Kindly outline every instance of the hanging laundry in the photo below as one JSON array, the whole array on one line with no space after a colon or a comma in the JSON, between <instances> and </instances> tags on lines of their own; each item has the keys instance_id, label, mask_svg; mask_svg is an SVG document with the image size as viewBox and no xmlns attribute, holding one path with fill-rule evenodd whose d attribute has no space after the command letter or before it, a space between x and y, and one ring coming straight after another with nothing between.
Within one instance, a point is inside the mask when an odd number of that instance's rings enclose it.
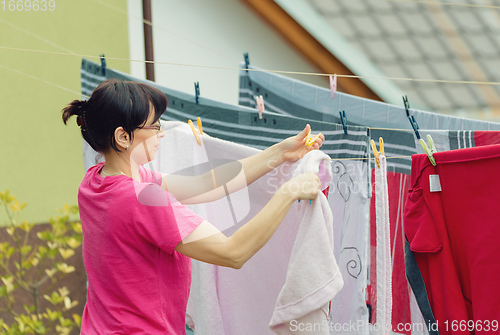
<instances>
[{"instance_id":1,"label":"hanging laundry","mask_svg":"<svg viewBox=\"0 0 500 335\"><path fill-rule=\"evenodd\" d=\"M432 136L438 152L467 148L478 146L497 144L500 144L500 131L485 131L463 130L455 131L457 130L419 130L421 137L425 138L427 134ZM418 153L424 153L424 152L417 140L415 137L416 147Z\"/></svg>"},{"instance_id":2,"label":"hanging laundry","mask_svg":"<svg viewBox=\"0 0 500 335\"><path fill-rule=\"evenodd\" d=\"M298 116L302 115L312 119L339 123L338 110L344 109L349 112L349 123L352 124L370 118L381 117L377 122L384 120L393 115L385 104L370 105L373 101L354 97L350 100L345 98L346 94L340 93L335 98L335 105L329 93L324 96L322 89L299 81L270 73L254 77L253 73L247 74L240 71L240 103L251 106L251 102L246 97L255 94L263 94L268 102L269 110ZM405 275L404 262L404 246L402 237L403 199L407 189L411 163L411 155L417 153L413 134L408 131L404 131L385 129L370 129L370 138L376 138L383 137L385 141L385 152L388 157L398 157L387 160L387 174L388 184L390 220L393 224L391 228L391 242L393 262L393 302L398 308L393 311L393 324L409 324L420 318L418 306L410 307L411 300ZM375 197L372 197L370 205L370 216L363 225L358 221L358 232L365 228L364 235L368 236L370 248L368 261L363 264L368 267L369 277L357 278L358 293L356 299L342 301L343 308L338 313L334 313L332 317L345 316L338 319L337 324L355 323L368 324L369 318L372 324L377 322L376 307L376 247ZM375 178L374 162L372 161L371 181ZM352 333L368 333L368 326L363 330L358 330ZM401 109L403 120L408 123L404 109ZM416 316L412 319L412 310L417 312ZM351 118L350 111L354 109L354 114ZM335 298L340 299L341 293ZM385 106L382 110L379 106ZM382 128L386 128L382 122ZM370 194L374 191L370 188ZM379 109L373 110L374 106ZM365 110L366 106L370 108Z\"/></svg>"},{"instance_id":3,"label":"hanging laundry","mask_svg":"<svg viewBox=\"0 0 500 335\"><path fill-rule=\"evenodd\" d=\"M330 122L339 122L338 112L344 110L349 114L349 124L364 125L379 128L411 129L403 106L398 106L359 97L336 91L335 99L331 99L331 90L325 80L325 87L320 87L278 74L267 72L257 67L249 65L248 68L258 71L244 71L244 64L240 64L240 87L239 104L254 107L254 102L251 98L255 95L263 95L266 100L267 110L278 113L282 110L291 115L300 116L307 115L308 118ZM475 120L412 109L412 113L418 122L420 129L475 130L500 130L500 123L494 122ZM297 106L300 106L301 113L297 114ZM251 82L251 86L247 85Z\"/></svg>"},{"instance_id":4,"label":"hanging laundry","mask_svg":"<svg viewBox=\"0 0 500 335\"><path fill-rule=\"evenodd\" d=\"M325 196L320 193L320 198L311 204L307 202L296 203L270 242L238 271L193 261L193 280L190 301L188 305L189 321L197 333L208 334L271 334L268 324L272 320L282 320L281 317L290 315L298 322L304 322L299 318L319 310L333 298L342 286L342 277L333 257L332 244L332 228L331 215L326 221L316 220L301 224L304 219L329 209ZM196 165L206 157L212 162L223 158L236 160L254 154L258 150L203 135L202 147L198 146L186 123L162 121L166 134L161 143L160 156L160 171L171 172L181 167ZM236 194L247 192L251 195L247 199L234 197L230 201L235 209L250 202L250 211L245 218L224 229L228 235L255 215L267 202L274 193L274 188L293 176L293 171L300 165L300 161L279 168L275 173L270 173ZM203 213L208 220L220 228L220 221L229 221L222 216L230 217L231 213L218 205L222 199L213 203L191 206L193 210L198 211L204 206ZM294 298L294 307L291 311L280 303L290 298L289 289L296 293L305 290ZM319 173L323 176L324 188L330 184L331 174ZM321 155L321 159L329 157L317 150L311 155ZM321 327L325 326L326 314L322 314ZM289 280L287 273L293 274L293 281ZM292 251L299 246L300 253ZM196 273L204 273L202 278Z\"/></svg>"},{"instance_id":5,"label":"hanging laundry","mask_svg":"<svg viewBox=\"0 0 500 335\"><path fill-rule=\"evenodd\" d=\"M387 171L386 158L383 152L376 159L379 165L375 169L375 187L376 221L376 234L377 248L376 252L377 298L377 304L376 313L377 319L376 328L381 335L390 334L392 314L392 265L391 258L389 206L389 199L387 179ZM383 142L381 142L381 150L383 150Z\"/></svg>"},{"instance_id":6,"label":"hanging laundry","mask_svg":"<svg viewBox=\"0 0 500 335\"><path fill-rule=\"evenodd\" d=\"M399 307L393 311L393 325L414 323L422 317L411 292L407 288L404 266L404 241L402 237L404 195L408 189L411 160L408 156L422 151L420 144L416 143L412 132L376 128L395 128L410 129L404 108L354 96L339 92L332 101L330 90L276 74L263 71L240 71L240 105L252 106L252 101L247 98L258 93L264 95L271 111L331 122L340 122L337 111L344 110L348 111L350 124L360 124L372 127L369 132L372 138L383 137L386 141L386 155L392 159L387 160L390 211L392 248L393 256L393 293L394 305ZM459 131L459 129L500 129L500 123L471 120L421 111L412 110L412 114L417 118L421 129L452 129L451 131L430 131L438 147L438 151L474 146L485 141L494 142L494 131ZM370 283L367 288L367 302L372 310L376 309L376 291L373 285L376 279L375 253L373 251L370 264ZM375 201L373 197L371 205L371 250L376 251L375 230ZM372 313L372 322L376 322L376 313ZM395 156L407 156L398 158L391 158ZM372 180L376 171L372 171Z\"/></svg>"},{"instance_id":7,"label":"hanging laundry","mask_svg":"<svg viewBox=\"0 0 500 335\"><path fill-rule=\"evenodd\" d=\"M473 325L460 328L463 334L488 334L497 333L500 319L500 310L497 299L493 298L491 289L500 285L500 263L498 262L500 227L497 222L500 212L496 196L500 183L497 178L491 178L500 167L500 145L486 146L434 153L437 166L431 165L426 154L412 156L411 186L405 206L405 233L414 258L408 258L409 266L408 279L425 314L435 317L435 322L431 319L428 324L429 328L437 327L440 334L455 334L457 325ZM419 271L410 265L413 260L418 266ZM419 283L420 277L425 284L425 291ZM431 306L432 315L428 310L425 305ZM491 327L496 324L496 329Z\"/></svg>"},{"instance_id":8,"label":"hanging laundry","mask_svg":"<svg viewBox=\"0 0 500 335\"><path fill-rule=\"evenodd\" d=\"M322 204L318 208L305 202L293 208L282 224L285 228L278 230L272 240L240 270L236 271L194 261L191 291L191 299L188 305L189 318L188 323L198 332L205 334L229 334L246 332L264 334L272 332L267 327L280 294L284 290L283 286L297 289L294 283L286 283L287 263L294 264L292 248L294 244L304 247L299 254L295 253L295 260L305 257L309 259L318 258L318 262L308 262L309 270L304 269L303 287L310 290L303 293L293 311L297 313L297 307L303 304L302 313L305 317L315 311L322 313L328 303L342 287L342 277L333 257L331 216L323 223L325 231L318 236L321 221L299 225L302 218L309 218L309 210L316 208L313 213L326 212L329 208L325 196L321 193ZM160 171L169 173L206 163L209 156L209 161L217 161L230 158L235 160L254 154L257 150L203 135L202 146L197 144L191 131L186 123L161 121L167 135L162 139L158 165ZM252 200L242 190L231 194L231 202L234 209L239 209L250 203L252 207L245 220L231 221L231 209L227 209L224 198L209 204L190 206L223 231L230 231L242 225L265 205L275 190L268 190L274 185L278 186L291 177L294 164L289 167L283 166L279 175L270 175L252 184L249 188ZM315 276L310 277L314 270L318 273L316 280L319 285L308 286ZM323 181L326 188L330 183L331 174L327 173ZM304 322L299 311L296 315L296 322ZM234 307L246 312L234 315ZM326 313L319 324L325 328ZM300 281L299 273L295 273L294 279ZM318 150L322 157L329 158ZM304 263L304 259L295 264Z\"/></svg>"},{"instance_id":9,"label":"hanging laundry","mask_svg":"<svg viewBox=\"0 0 500 335\"><path fill-rule=\"evenodd\" d=\"M302 203L299 207L298 211L301 221L288 266L285 283L279 294L269 327L278 334L294 334L329 334L330 329L325 321L329 319L330 307L329 303L341 289L343 285L342 275L333 254L333 217L329 204L325 195L321 192L312 204ZM313 171L317 173L322 183L321 190L329 187L332 177L330 157L320 151L311 151L298 162L293 172L293 176L306 172ZM314 325L309 332L300 329L300 324L305 325L310 324Z\"/></svg>"},{"instance_id":10,"label":"hanging laundry","mask_svg":"<svg viewBox=\"0 0 500 335\"><path fill-rule=\"evenodd\" d=\"M332 158L333 177L329 188L328 201L332 210L334 221L334 254L345 282L342 289L333 300L330 324L340 327L352 324L362 324L361 330L357 330L352 333L363 334L369 332L367 327L369 315L365 301L366 287L369 265L369 202L370 191L369 182L370 178L368 160L363 158L368 158L368 139L366 127L347 125L348 135L344 134L342 126L334 124L268 113L259 121L257 110L239 106L234 106L206 99L196 104L194 96L156 85L169 99L169 106L162 118L170 120L178 120L185 122L189 119L202 118L204 132L232 142L263 149L301 131L308 122L314 131L323 133L326 138L321 150ZM83 59L82 66L82 81L90 82L97 66L93 63ZM137 80L130 76L108 68L105 75L118 79ZM203 270L197 270L197 265L193 264L193 281ZM91 86L84 86L86 95L91 93ZM358 158L358 160L345 160L345 158ZM202 275L208 275L205 270ZM97 80L93 85L98 86Z\"/></svg>"},{"instance_id":11,"label":"hanging laundry","mask_svg":"<svg viewBox=\"0 0 500 335\"><path fill-rule=\"evenodd\" d=\"M344 307L354 303L360 306L363 317L363 325L367 324L369 315L364 301L367 273L368 246L369 194L370 190L369 185L368 160L342 160L346 158L368 158L368 139L366 127L348 126L348 135L344 135L342 126L326 123L267 113L263 120L259 120L257 110L244 107L229 105L207 99L196 105L193 96L155 85L166 94L170 102L169 107L163 117L165 119L186 121L201 116L205 132L226 140L259 148L265 148L287 137L294 135L303 128L306 123L310 124L314 132L322 132L327 140L322 147L322 151L332 157L333 178L329 188L330 192L328 197L334 220L334 254L344 278L349 277L343 288L332 303L332 325L342 326L358 320L359 309L355 311ZM84 59L82 63L82 80L89 84L98 69L97 65ZM127 80L138 80L128 75L108 68L105 76ZM207 272L199 269L197 264L193 261L193 282L198 275L210 276ZM84 85L82 89L84 94L90 94L93 89L91 85ZM222 274L218 273L219 280L224 280ZM96 79L94 88L100 83ZM206 310L200 312L205 314Z\"/></svg>"}]
</instances>

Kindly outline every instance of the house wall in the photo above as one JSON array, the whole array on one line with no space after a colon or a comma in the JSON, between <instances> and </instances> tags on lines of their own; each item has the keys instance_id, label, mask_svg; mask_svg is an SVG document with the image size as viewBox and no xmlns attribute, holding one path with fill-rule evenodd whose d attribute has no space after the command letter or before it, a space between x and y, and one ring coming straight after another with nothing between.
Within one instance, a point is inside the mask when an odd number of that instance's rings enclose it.
<instances>
[{"instance_id":1,"label":"house wall","mask_svg":"<svg viewBox=\"0 0 500 335\"><path fill-rule=\"evenodd\" d=\"M77 188L84 174L81 136L74 119L70 119L69 126L64 126L61 119L61 109L72 100L80 98L80 70L81 56L73 56L6 49L19 48L58 53L72 53L82 55L95 56L104 53L108 56L129 59L128 28L126 9L126 2L118 0L74 0L70 1L54 0L55 9L42 11L43 2L39 1L39 11L21 9L9 10L9 3L19 3L7 0L0 4L0 97L0 172L0 191L9 190L19 201L28 203L21 218L31 222L44 222L66 203L73 205L77 204ZM107 65L128 72L129 61L110 61ZM3 208L0 212L0 224L6 223Z\"/></svg>"},{"instance_id":2,"label":"house wall","mask_svg":"<svg viewBox=\"0 0 500 335\"><path fill-rule=\"evenodd\" d=\"M243 54L248 51L251 64L269 70L308 72L318 71L306 60L275 31L240 0L152 0L153 32L155 62L172 63L170 64L155 64L156 83L194 95L194 82L200 82L200 94L204 97L232 104L238 104L238 70L234 70L243 60ZM130 35L131 50L136 50L138 57L143 56L143 35ZM327 81L324 77L295 75L296 78L318 85L329 86ZM131 74L144 79L143 64L131 64ZM142 23L137 17L142 17L142 12L130 17L129 25L136 27L130 31L137 31ZM140 0L128 0L129 8L142 9Z\"/></svg>"}]
</instances>

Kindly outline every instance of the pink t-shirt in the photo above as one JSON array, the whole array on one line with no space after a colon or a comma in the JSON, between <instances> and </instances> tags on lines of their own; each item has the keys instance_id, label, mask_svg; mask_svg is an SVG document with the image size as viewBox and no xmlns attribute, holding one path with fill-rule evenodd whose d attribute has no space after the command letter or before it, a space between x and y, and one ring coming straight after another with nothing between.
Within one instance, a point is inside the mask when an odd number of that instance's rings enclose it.
<instances>
[{"instance_id":1,"label":"pink t-shirt","mask_svg":"<svg viewBox=\"0 0 500 335\"><path fill-rule=\"evenodd\" d=\"M81 333L85 335L132 334L185 334L185 314L191 279L191 264L190 259L174 250L177 244L188 235L204 220L181 204L169 193L160 188L161 176L141 167L140 170L141 184L124 175L113 176L105 178L98 174L104 163L100 163L89 169L79 188L78 200L83 231L83 258L88 278L87 302L83 314Z\"/></svg>"}]
</instances>

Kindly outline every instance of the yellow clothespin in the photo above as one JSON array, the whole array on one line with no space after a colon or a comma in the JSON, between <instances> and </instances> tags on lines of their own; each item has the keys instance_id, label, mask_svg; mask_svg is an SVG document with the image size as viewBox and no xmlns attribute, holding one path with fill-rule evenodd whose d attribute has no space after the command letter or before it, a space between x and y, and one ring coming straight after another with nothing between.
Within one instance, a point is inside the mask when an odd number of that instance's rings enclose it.
<instances>
[{"instance_id":1,"label":"yellow clothespin","mask_svg":"<svg viewBox=\"0 0 500 335\"><path fill-rule=\"evenodd\" d=\"M428 133L426 137L430 147L427 146L426 142L422 139L420 139L420 143L422 147L427 155L430 161L433 166L436 166L436 162L434 156L433 158L433 154L437 152L434 142L430 134L429 135Z\"/></svg>"},{"instance_id":2,"label":"yellow clothespin","mask_svg":"<svg viewBox=\"0 0 500 335\"><path fill-rule=\"evenodd\" d=\"M312 137L310 136L311 130L307 133L305 145L307 146L311 146L315 143L316 139L318 139L320 137L321 133L320 133L317 135Z\"/></svg>"},{"instance_id":3,"label":"yellow clothespin","mask_svg":"<svg viewBox=\"0 0 500 335\"><path fill-rule=\"evenodd\" d=\"M189 119L188 122L189 126L190 126L193 133L198 144L201 146L201 141L199 137L199 135L203 135L202 127L202 123L200 117L198 117L197 120L198 130L195 129L193 124L192 120Z\"/></svg>"},{"instance_id":4,"label":"yellow clothespin","mask_svg":"<svg viewBox=\"0 0 500 335\"><path fill-rule=\"evenodd\" d=\"M380 155L384 155L385 157L384 145L383 138L381 137L379 138L380 152L377 150L376 145L373 139L371 140L370 141L370 142L377 166L379 169L380 167L379 159Z\"/></svg>"}]
</instances>

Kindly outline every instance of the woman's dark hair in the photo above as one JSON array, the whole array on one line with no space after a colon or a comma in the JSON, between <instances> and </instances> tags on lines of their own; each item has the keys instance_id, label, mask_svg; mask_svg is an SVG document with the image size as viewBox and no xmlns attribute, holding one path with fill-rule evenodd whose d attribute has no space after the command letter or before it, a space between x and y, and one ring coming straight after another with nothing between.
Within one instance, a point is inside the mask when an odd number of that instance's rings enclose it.
<instances>
[{"instance_id":1,"label":"woman's dark hair","mask_svg":"<svg viewBox=\"0 0 500 335\"><path fill-rule=\"evenodd\" d=\"M161 91L151 86L138 82L109 79L100 84L93 92L88 101L74 100L62 110L62 118L65 125L71 116L77 115L77 123L81 128L82 136L94 150L102 153L112 148L116 151L120 151L115 142L114 133L116 128L121 126L133 139L132 131L145 126L150 112L150 106L154 107L154 122L158 121L160 117L165 111L168 105L168 99Z\"/></svg>"}]
</instances>

